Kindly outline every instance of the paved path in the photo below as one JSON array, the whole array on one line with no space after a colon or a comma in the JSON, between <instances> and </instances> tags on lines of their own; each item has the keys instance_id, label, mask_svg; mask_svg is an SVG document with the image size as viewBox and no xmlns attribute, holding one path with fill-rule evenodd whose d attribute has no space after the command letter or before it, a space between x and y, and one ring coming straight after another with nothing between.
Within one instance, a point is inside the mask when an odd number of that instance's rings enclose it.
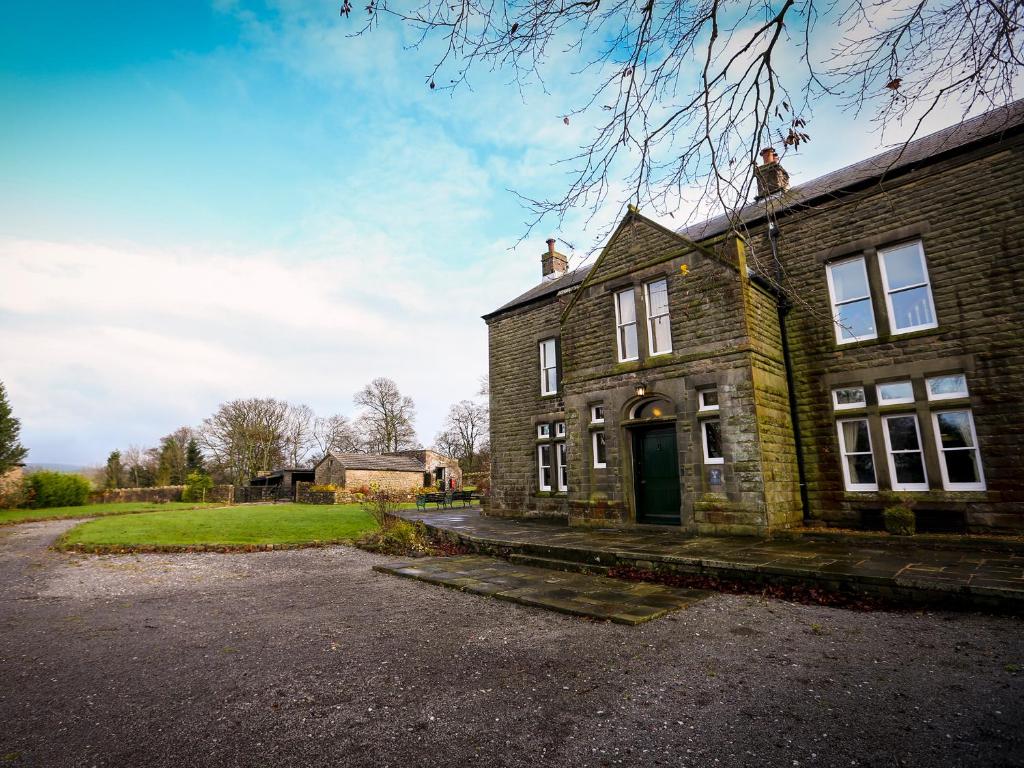
<instances>
[{"instance_id":1,"label":"paved path","mask_svg":"<svg viewBox=\"0 0 1024 768\"><path fill-rule=\"evenodd\" d=\"M572 528L550 521L483 517L477 509L434 512L405 511L401 514L411 519L422 519L431 527L454 534L483 551L514 558L519 563L565 568L577 563L593 569L620 566L650 570L665 568L729 578L811 582L826 588L860 591L914 601L958 603L962 606L1024 612L1024 547L981 541L977 545L951 539L944 545L932 541L922 544L855 539L822 540L811 537L768 540L737 537L687 537L673 530Z\"/></svg>"},{"instance_id":2,"label":"paved path","mask_svg":"<svg viewBox=\"0 0 1024 768\"><path fill-rule=\"evenodd\" d=\"M626 582L601 576L572 573L560 573L549 569L517 565L490 557L476 556L419 559L409 562L374 566L377 571L460 589L474 594L485 595L524 605L623 624L634 625L664 616L671 611L682 609L712 593L706 591L676 588L641 582Z\"/></svg>"}]
</instances>

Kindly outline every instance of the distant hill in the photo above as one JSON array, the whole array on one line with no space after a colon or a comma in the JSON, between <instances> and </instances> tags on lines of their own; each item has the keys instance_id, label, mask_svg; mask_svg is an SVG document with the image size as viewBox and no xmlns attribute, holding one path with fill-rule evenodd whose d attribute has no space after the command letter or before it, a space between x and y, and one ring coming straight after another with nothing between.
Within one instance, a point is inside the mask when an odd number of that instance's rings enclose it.
<instances>
[{"instance_id":1,"label":"distant hill","mask_svg":"<svg viewBox=\"0 0 1024 768\"><path fill-rule=\"evenodd\" d=\"M25 471L30 473L34 471L43 470L71 473L79 473L87 470L90 468L85 466L61 463L26 463L25 467Z\"/></svg>"}]
</instances>

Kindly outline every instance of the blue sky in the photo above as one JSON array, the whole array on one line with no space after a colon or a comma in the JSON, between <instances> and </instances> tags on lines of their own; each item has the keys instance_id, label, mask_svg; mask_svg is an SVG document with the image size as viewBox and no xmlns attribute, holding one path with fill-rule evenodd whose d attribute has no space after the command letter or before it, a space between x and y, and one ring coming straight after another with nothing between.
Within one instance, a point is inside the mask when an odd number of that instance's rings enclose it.
<instances>
[{"instance_id":1,"label":"blue sky","mask_svg":"<svg viewBox=\"0 0 1024 768\"><path fill-rule=\"evenodd\" d=\"M583 121L564 125L561 118L588 89L585 77L548 77L548 91L532 90L524 101L500 74L475 74L472 87L451 95L426 88L432 51L410 50L401 30L383 27L364 39L346 37L355 25L339 18L334 1L126 3L7 2L0 40L0 254L5 278L0 286L0 368L33 462L101 463L112 448L151 444L180 425L196 425L222 401L236 397L271 396L309 404L319 415L353 414L352 394L374 376L390 376L417 402L419 439L430 444L450 403L472 395L487 367L485 313L539 281L539 255L549 233L579 244L617 213L585 230L583 214L569 217L561 232L539 231L518 246L526 215L508 189L544 196L559 195L564 175L551 165L585 140ZM786 164L796 178L808 179L880 148L868 125L822 110L816 127L830 141L813 144Z\"/></svg>"}]
</instances>

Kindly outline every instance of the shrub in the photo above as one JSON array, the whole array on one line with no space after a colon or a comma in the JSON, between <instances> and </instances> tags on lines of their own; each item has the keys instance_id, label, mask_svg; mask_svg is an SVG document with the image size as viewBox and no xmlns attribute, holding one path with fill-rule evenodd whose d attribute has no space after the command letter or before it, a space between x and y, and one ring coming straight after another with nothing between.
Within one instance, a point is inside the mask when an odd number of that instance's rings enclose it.
<instances>
[{"instance_id":1,"label":"shrub","mask_svg":"<svg viewBox=\"0 0 1024 768\"><path fill-rule=\"evenodd\" d=\"M48 471L37 471L25 477L25 487L30 506L35 509L68 506L81 506L87 502L91 486L89 480L79 475Z\"/></svg>"},{"instance_id":2,"label":"shrub","mask_svg":"<svg viewBox=\"0 0 1024 768\"><path fill-rule=\"evenodd\" d=\"M211 477L203 472L196 471L189 474L187 478L185 487L182 493L182 501L191 502L205 502L208 494L214 485Z\"/></svg>"},{"instance_id":3,"label":"shrub","mask_svg":"<svg viewBox=\"0 0 1024 768\"><path fill-rule=\"evenodd\" d=\"M372 491L362 500L361 505L364 510L372 516L382 530L387 528L396 522L395 514L399 507L398 495L391 491L377 488Z\"/></svg>"},{"instance_id":4,"label":"shrub","mask_svg":"<svg viewBox=\"0 0 1024 768\"><path fill-rule=\"evenodd\" d=\"M368 551L389 555L416 556L432 552L431 543L425 526L421 523L414 524L401 519L393 520L387 528L365 535L356 542L357 546Z\"/></svg>"},{"instance_id":5,"label":"shrub","mask_svg":"<svg viewBox=\"0 0 1024 768\"><path fill-rule=\"evenodd\" d=\"M884 510L883 515L885 528L890 534L897 535L913 535L916 529L914 512L908 505L901 503L888 506Z\"/></svg>"}]
</instances>

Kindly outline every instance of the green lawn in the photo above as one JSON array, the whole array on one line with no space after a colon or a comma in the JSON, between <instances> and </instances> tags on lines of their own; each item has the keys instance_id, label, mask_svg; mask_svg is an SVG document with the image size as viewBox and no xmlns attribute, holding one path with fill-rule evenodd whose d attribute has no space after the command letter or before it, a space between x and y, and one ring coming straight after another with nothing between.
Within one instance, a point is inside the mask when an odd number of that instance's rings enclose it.
<instances>
[{"instance_id":1,"label":"green lawn","mask_svg":"<svg viewBox=\"0 0 1024 768\"><path fill-rule=\"evenodd\" d=\"M60 507L36 509L0 509L0 525L11 523L53 519L60 519L127 514L157 510L171 510L194 509L205 505L194 502L171 502L165 503L143 502L118 502L114 503L90 504L79 506ZM204 506L212 507L217 505L212 503Z\"/></svg>"},{"instance_id":2,"label":"green lawn","mask_svg":"<svg viewBox=\"0 0 1024 768\"><path fill-rule=\"evenodd\" d=\"M373 519L357 505L315 505L290 503L252 506L247 505L204 510L164 511L119 517L109 517L86 522L67 532L57 542L58 548L111 549L165 549L200 547L239 547L277 545L296 545L348 541L377 528Z\"/></svg>"}]
</instances>

